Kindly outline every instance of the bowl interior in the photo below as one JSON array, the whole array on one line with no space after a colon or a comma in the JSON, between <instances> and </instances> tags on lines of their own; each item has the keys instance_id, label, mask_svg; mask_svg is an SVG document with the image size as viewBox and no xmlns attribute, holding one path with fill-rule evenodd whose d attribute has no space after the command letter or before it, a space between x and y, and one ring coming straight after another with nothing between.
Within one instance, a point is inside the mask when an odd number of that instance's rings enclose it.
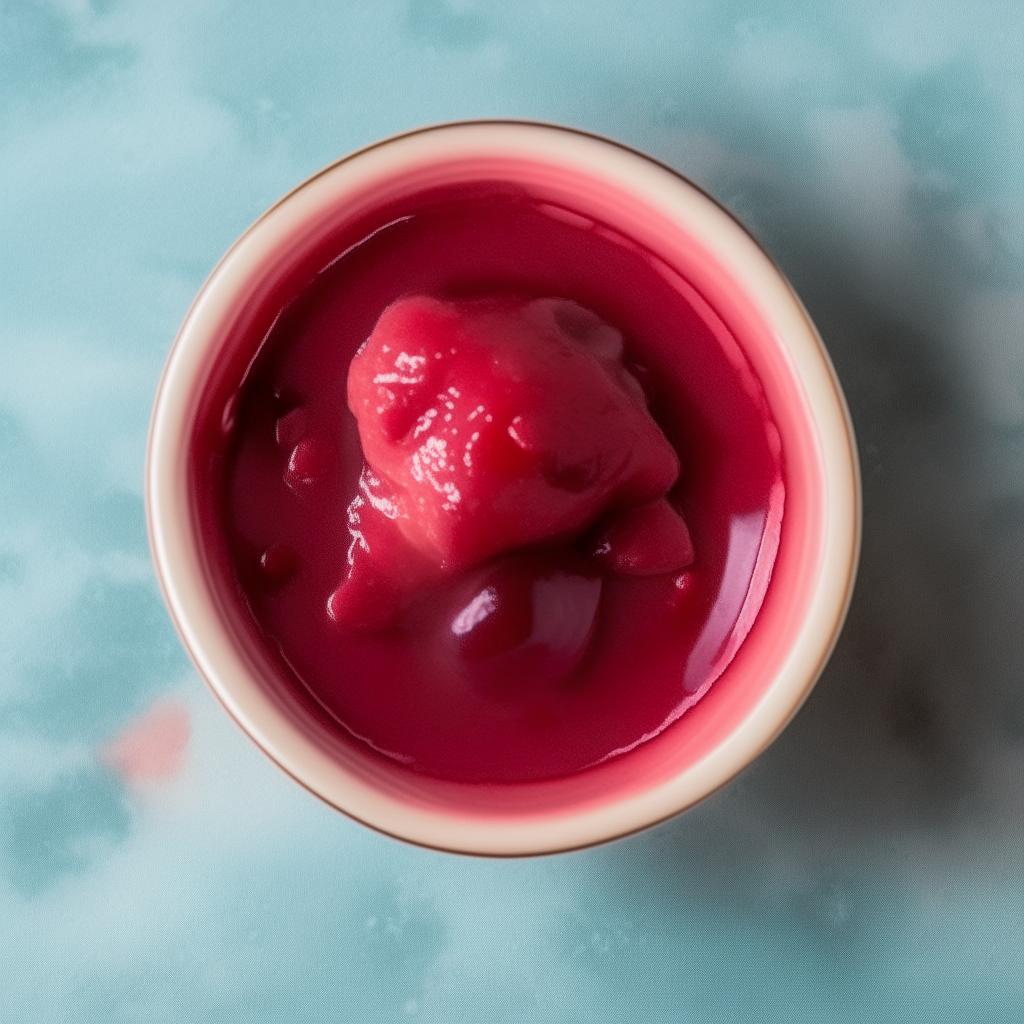
<instances>
[{"instance_id":1,"label":"bowl interior","mask_svg":"<svg viewBox=\"0 0 1024 1024\"><path fill-rule=\"evenodd\" d=\"M237 722L279 765L322 799L377 829L429 846L487 854L537 853L586 845L647 826L691 805L726 782L774 738L806 697L832 649L850 597L859 542L859 484L852 432L841 392L817 332L783 276L743 228L699 189L664 167L617 145L569 130L516 123L471 123L424 130L373 146L328 168L293 191L253 225L222 260L198 296L173 347L154 409L147 473L147 504L155 563L175 623L204 678ZM357 240L376 212L424 188L482 180L514 181L545 201L612 227L642 246L702 313L737 366L753 368L779 429L787 495L772 576L751 630L715 684L699 702L656 738L596 768L560 780L512 785L469 785L431 779L386 761L341 735L287 684L236 591L214 570L220 533L197 487L196 457L202 432L230 430L240 381L287 300L337 255L338 237Z\"/></svg>"}]
</instances>

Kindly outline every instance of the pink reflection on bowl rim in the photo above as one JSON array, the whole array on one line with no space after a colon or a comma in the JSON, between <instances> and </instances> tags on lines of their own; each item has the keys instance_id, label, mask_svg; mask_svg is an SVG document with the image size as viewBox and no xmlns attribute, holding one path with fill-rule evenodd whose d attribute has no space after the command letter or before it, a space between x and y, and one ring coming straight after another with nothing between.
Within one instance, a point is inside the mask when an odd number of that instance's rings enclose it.
<instances>
[{"instance_id":1,"label":"pink reflection on bowl rim","mask_svg":"<svg viewBox=\"0 0 1024 1024\"><path fill-rule=\"evenodd\" d=\"M421 845L483 855L537 854L587 846L647 827L690 807L729 781L776 737L809 694L835 644L850 600L859 552L861 508L859 472L852 427L840 387L817 330L784 276L740 224L691 182L653 160L614 143L570 129L530 123L488 121L443 125L395 137L348 156L304 182L263 215L226 254L198 294L171 350L154 406L147 456L146 497L151 546L157 573L175 625L204 679L237 723L278 765L321 799L373 828ZM231 424L232 396L254 354L252 340L266 337L289 286L325 255L318 250L339 228L405 194L438 185L494 178L519 181L547 202L595 217L654 253L719 320L722 347L739 347L757 375L779 431L786 467L785 514L777 524L778 551L760 609L749 601L743 616L754 617L750 631L707 694L655 739L580 774L550 781L509 785L476 785L432 779L385 762L313 719L281 681L244 612L209 565L195 498L190 457L196 425L210 408L223 409L223 423Z\"/></svg>"}]
</instances>

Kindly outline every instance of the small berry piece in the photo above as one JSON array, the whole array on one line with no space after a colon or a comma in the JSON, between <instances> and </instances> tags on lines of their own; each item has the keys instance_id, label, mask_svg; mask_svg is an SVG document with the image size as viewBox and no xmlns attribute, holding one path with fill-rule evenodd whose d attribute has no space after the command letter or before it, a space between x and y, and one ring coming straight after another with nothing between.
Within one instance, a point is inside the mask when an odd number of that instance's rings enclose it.
<instances>
[{"instance_id":1,"label":"small berry piece","mask_svg":"<svg viewBox=\"0 0 1024 1024\"><path fill-rule=\"evenodd\" d=\"M272 545L265 550L260 557L260 565L264 579L273 586L279 586L288 581L298 568L298 556L294 549L287 545L278 543Z\"/></svg>"},{"instance_id":2,"label":"small berry piece","mask_svg":"<svg viewBox=\"0 0 1024 1024\"><path fill-rule=\"evenodd\" d=\"M331 467L331 451L325 443L315 438L305 438L297 443L291 452L285 473L285 481L292 490L311 485L326 475Z\"/></svg>"},{"instance_id":3,"label":"small berry piece","mask_svg":"<svg viewBox=\"0 0 1024 1024\"><path fill-rule=\"evenodd\" d=\"M604 523L591 549L592 556L598 563L619 574L638 576L648 576L681 571L691 564L694 558L694 551L689 531L684 520L664 497L647 504L617 511Z\"/></svg>"},{"instance_id":4,"label":"small berry piece","mask_svg":"<svg viewBox=\"0 0 1024 1024\"><path fill-rule=\"evenodd\" d=\"M506 555L475 573L467 580L450 621L451 638L464 669L479 680L513 689L559 680L572 671L585 655L596 625L602 581L586 563L565 553L560 557L554 553Z\"/></svg>"}]
</instances>

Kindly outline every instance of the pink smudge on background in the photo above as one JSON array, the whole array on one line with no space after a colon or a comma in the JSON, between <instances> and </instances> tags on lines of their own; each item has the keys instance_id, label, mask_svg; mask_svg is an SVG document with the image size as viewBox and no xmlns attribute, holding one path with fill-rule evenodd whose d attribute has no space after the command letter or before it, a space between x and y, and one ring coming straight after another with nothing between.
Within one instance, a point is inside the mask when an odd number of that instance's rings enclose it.
<instances>
[{"instance_id":1,"label":"pink smudge on background","mask_svg":"<svg viewBox=\"0 0 1024 1024\"><path fill-rule=\"evenodd\" d=\"M168 781L175 777L183 765L190 733L190 718L187 709L182 706L159 698L145 713L129 722L114 738L101 748L98 754L100 760L131 783L144 783Z\"/></svg>"}]
</instances>

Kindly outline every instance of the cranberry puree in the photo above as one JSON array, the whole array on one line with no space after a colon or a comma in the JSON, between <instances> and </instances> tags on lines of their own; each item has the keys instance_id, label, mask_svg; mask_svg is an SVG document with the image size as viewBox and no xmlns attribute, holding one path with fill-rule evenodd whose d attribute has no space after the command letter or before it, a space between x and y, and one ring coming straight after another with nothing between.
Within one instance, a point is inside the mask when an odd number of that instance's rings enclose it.
<instances>
[{"instance_id":1,"label":"cranberry puree","mask_svg":"<svg viewBox=\"0 0 1024 1024\"><path fill-rule=\"evenodd\" d=\"M338 257L285 307L242 383L228 445L214 488L230 561L218 570L236 581L257 626L296 687L304 688L339 726L380 753L433 776L464 781L510 782L564 776L629 750L668 727L713 684L747 634L769 583L785 493L779 439L759 384L713 312L660 260L605 226L538 201L511 183L421 193L382 215L355 246L339 240Z\"/></svg>"}]
</instances>

